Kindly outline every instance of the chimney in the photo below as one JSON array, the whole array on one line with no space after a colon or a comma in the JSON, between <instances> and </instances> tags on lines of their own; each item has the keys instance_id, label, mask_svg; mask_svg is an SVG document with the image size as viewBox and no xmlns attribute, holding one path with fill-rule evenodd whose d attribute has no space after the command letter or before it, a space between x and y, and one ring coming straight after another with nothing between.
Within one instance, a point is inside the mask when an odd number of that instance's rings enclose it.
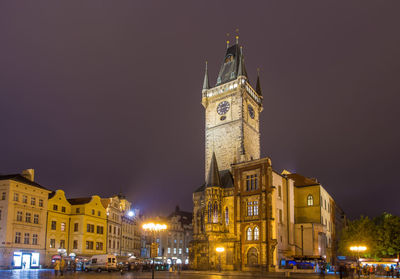
<instances>
[{"instance_id":1,"label":"chimney","mask_svg":"<svg viewBox=\"0 0 400 279\"><path fill-rule=\"evenodd\" d=\"M34 169L25 169L27 170L23 170L21 174L22 176L31 181L34 182Z\"/></svg>"}]
</instances>

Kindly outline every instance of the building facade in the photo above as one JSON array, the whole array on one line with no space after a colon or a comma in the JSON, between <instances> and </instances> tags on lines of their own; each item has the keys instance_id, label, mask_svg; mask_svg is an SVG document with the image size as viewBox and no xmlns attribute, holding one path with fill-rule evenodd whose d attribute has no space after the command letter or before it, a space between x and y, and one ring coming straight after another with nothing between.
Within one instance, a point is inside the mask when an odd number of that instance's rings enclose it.
<instances>
[{"instance_id":1,"label":"building facade","mask_svg":"<svg viewBox=\"0 0 400 279\"><path fill-rule=\"evenodd\" d=\"M34 169L24 170L22 174L0 175L0 268L21 268L25 269L34 268L38 268L45 263L46 220L48 196L51 191L42 186L34 181Z\"/></svg>"},{"instance_id":2,"label":"building facade","mask_svg":"<svg viewBox=\"0 0 400 279\"><path fill-rule=\"evenodd\" d=\"M112 196L114 197L100 199L106 211L107 221L107 239L106 243L107 245L106 250L108 254L121 255L121 250L122 226L122 213L120 205L120 200L118 196Z\"/></svg>"},{"instance_id":3,"label":"building facade","mask_svg":"<svg viewBox=\"0 0 400 279\"><path fill-rule=\"evenodd\" d=\"M334 202L332 198L321 186L317 189L312 189L316 199L320 197L323 204L316 212L311 223L306 219L308 210L315 210L310 207L304 210L303 203L308 201L302 197L303 191L296 183L295 177L288 172L278 172L273 170L270 158L260 158L260 147L259 116L263 109L262 104L263 99L259 76L254 89L250 84L244 63L243 49L239 46L237 37L236 44L228 46L214 87L210 87L207 65L202 89L202 104L205 109L205 183L193 193L193 239L190 250L190 264L193 269L258 270L273 271L278 269L282 260L304 255L307 249L313 248L306 253L327 257L332 246L323 245L332 241L334 228L331 207ZM309 227L312 223L312 239L308 239L304 233ZM299 250L299 237L302 233L303 248ZM316 200L315 204L321 202Z\"/></svg>"},{"instance_id":4,"label":"building facade","mask_svg":"<svg viewBox=\"0 0 400 279\"><path fill-rule=\"evenodd\" d=\"M107 229L107 219L106 210L102 205L100 197L96 195L89 197L69 199L67 201L71 204L70 237L69 245L71 253L77 256L89 257L93 255L106 253Z\"/></svg>"},{"instance_id":5,"label":"building facade","mask_svg":"<svg viewBox=\"0 0 400 279\"><path fill-rule=\"evenodd\" d=\"M70 255L71 251L70 242L70 230L71 208L71 204L66 200L65 194L63 190L58 190L49 194L47 210L47 218L46 241L46 265L50 267L53 257L57 255L66 256Z\"/></svg>"}]
</instances>

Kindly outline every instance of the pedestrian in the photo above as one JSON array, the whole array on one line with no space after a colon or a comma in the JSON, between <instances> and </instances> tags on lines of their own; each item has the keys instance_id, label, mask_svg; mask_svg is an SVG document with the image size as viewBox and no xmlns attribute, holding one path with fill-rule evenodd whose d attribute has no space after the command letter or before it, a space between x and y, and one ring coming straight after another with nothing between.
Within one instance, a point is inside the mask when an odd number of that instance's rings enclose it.
<instances>
[{"instance_id":1,"label":"pedestrian","mask_svg":"<svg viewBox=\"0 0 400 279\"><path fill-rule=\"evenodd\" d=\"M60 261L57 259L54 264L54 272L56 277L57 277L60 270Z\"/></svg>"},{"instance_id":2,"label":"pedestrian","mask_svg":"<svg viewBox=\"0 0 400 279\"><path fill-rule=\"evenodd\" d=\"M322 263L320 266L320 277L323 279L325 278L325 265Z\"/></svg>"},{"instance_id":3,"label":"pedestrian","mask_svg":"<svg viewBox=\"0 0 400 279\"><path fill-rule=\"evenodd\" d=\"M76 265L76 260L73 260L71 264L72 264L72 269L74 273L76 273L77 263Z\"/></svg>"},{"instance_id":4,"label":"pedestrian","mask_svg":"<svg viewBox=\"0 0 400 279\"><path fill-rule=\"evenodd\" d=\"M65 263L66 265L64 258L61 258L60 267L60 273L62 277L64 275Z\"/></svg>"}]
</instances>

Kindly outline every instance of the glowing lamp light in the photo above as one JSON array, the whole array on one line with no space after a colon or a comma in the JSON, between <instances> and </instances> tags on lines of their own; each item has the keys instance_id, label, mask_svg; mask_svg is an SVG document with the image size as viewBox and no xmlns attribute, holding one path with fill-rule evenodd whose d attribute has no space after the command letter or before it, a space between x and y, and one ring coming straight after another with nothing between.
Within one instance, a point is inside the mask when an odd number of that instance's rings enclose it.
<instances>
[{"instance_id":1,"label":"glowing lamp light","mask_svg":"<svg viewBox=\"0 0 400 279\"><path fill-rule=\"evenodd\" d=\"M224 247L218 247L217 246L216 251L220 253L220 252L224 252L225 251Z\"/></svg>"},{"instance_id":2,"label":"glowing lamp light","mask_svg":"<svg viewBox=\"0 0 400 279\"><path fill-rule=\"evenodd\" d=\"M129 211L128 214L129 217L133 217L134 216L134 212L133 211Z\"/></svg>"},{"instance_id":3,"label":"glowing lamp light","mask_svg":"<svg viewBox=\"0 0 400 279\"><path fill-rule=\"evenodd\" d=\"M352 251L360 252L368 250L367 249L367 247L365 246L351 246L350 249Z\"/></svg>"},{"instance_id":4,"label":"glowing lamp light","mask_svg":"<svg viewBox=\"0 0 400 279\"><path fill-rule=\"evenodd\" d=\"M144 230L157 231L165 230L167 229L167 225L166 224L150 223L146 223L142 225L142 227Z\"/></svg>"}]
</instances>

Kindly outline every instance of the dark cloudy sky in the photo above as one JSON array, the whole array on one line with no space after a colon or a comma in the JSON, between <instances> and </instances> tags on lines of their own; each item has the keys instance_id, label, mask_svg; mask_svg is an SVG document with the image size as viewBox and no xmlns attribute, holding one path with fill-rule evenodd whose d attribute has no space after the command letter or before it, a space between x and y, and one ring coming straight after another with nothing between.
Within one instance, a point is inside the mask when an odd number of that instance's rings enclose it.
<instances>
[{"instance_id":1,"label":"dark cloudy sky","mask_svg":"<svg viewBox=\"0 0 400 279\"><path fill-rule=\"evenodd\" d=\"M399 128L400 82L400 1L138 1L10 1L0 1L0 125L1 173L14 173L26 168L35 168L38 182L52 189L63 188L69 197L98 194L105 197L122 191L144 212L166 213L179 203L184 210L192 209L192 192L204 181L204 110L200 103L205 59L209 61L210 80L214 84L225 51L226 33L239 28L251 82L255 81L257 67L261 67L261 79L264 98L264 109L260 122L262 155L271 157L275 170L286 169L317 178L351 217L361 214L376 215L384 211L400 214L399 202L400 134Z\"/></svg>"}]
</instances>

